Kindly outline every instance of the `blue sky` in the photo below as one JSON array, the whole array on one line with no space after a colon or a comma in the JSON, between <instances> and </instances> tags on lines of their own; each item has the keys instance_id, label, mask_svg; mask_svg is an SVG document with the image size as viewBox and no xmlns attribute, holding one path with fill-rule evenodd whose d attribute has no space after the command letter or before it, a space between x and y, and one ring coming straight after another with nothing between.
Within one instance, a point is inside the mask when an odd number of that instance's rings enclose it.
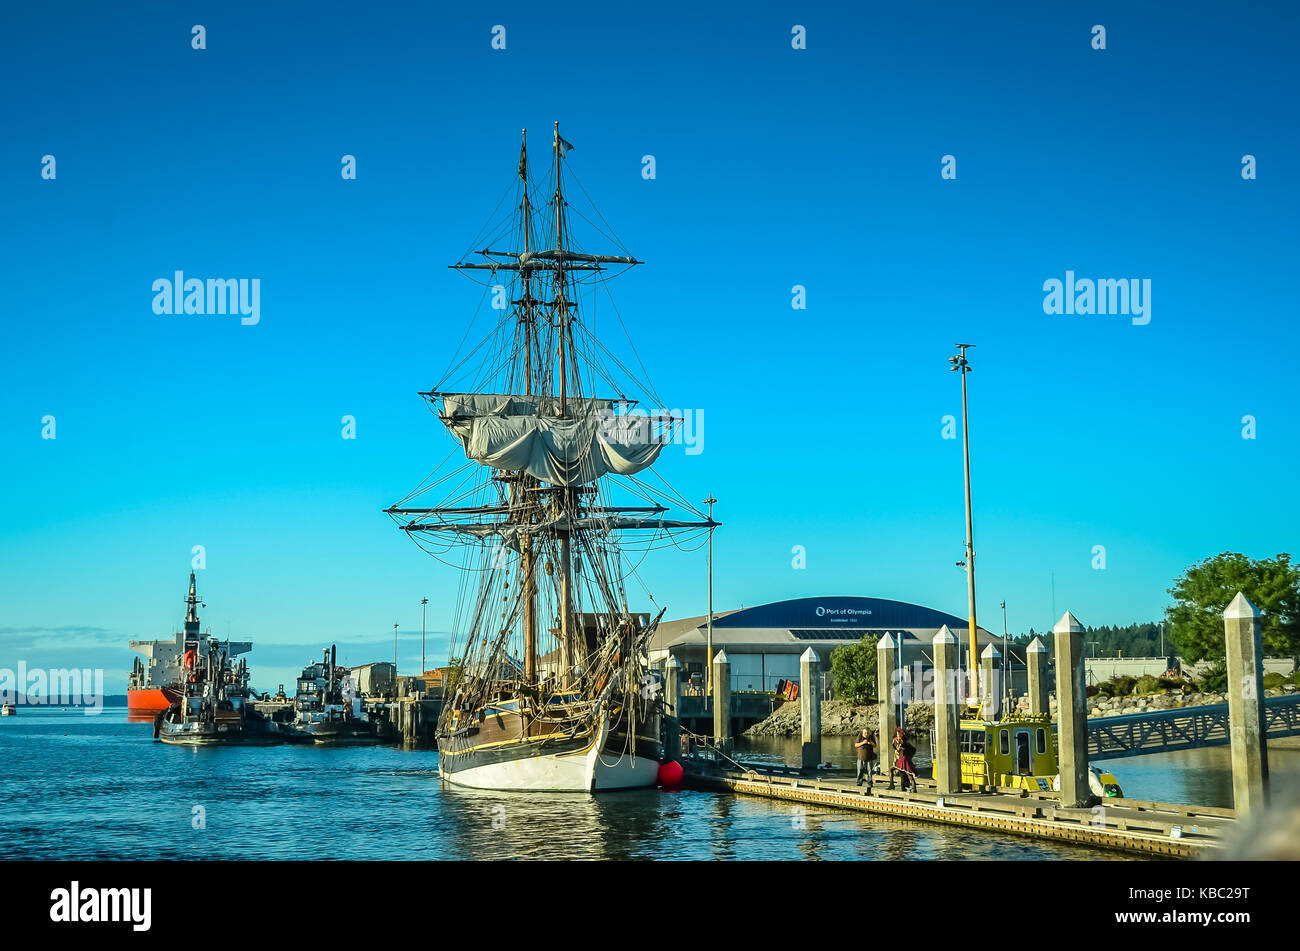
<instances>
[{"instance_id":1,"label":"blue sky","mask_svg":"<svg viewBox=\"0 0 1300 951\"><path fill-rule=\"evenodd\" d=\"M972 431L981 622L997 630L1005 597L1012 631L1048 627L1067 608L1089 625L1156 619L1181 569L1226 549L1264 557L1290 549L1300 523L1291 486L1299 446L1294 389L1296 219L1294 9L1284 4L901 5L908 9L765 3L712 11L693 5L438 8L427 4L130 4L8 8L0 35L0 255L6 306L0 397L0 666L101 666L125 676L128 638L165 637L179 621L193 544L208 551L200 588L213 630L254 640L255 682L270 687L336 640L350 663L391 656L393 622L401 624L403 667L418 665L421 596L434 632L449 626L456 575L414 548L379 511L415 486L452 447L417 395L441 374L478 303L478 289L444 266L458 259L510 182L524 125L543 149L553 120L576 147L568 161L626 245L647 264L615 283L618 306L665 401L705 412L703 453L665 452L662 474L689 499L718 496L716 607L825 593L906 599L963 614L961 442L941 438L943 416L960 412L958 377L945 367L955 341L972 342ZM153 314L151 282L179 269L191 276L260 278L261 322ZM1043 314L1043 282L1070 270L1082 277L1151 279L1152 320ZM669 618L702 612L706 590L703 553L665 553L641 571ZM191 25L206 26L207 50L190 49ZM1241 179L1242 155L1257 156L1258 180ZM357 180L340 178L342 155L357 156ZM342 415L357 417L357 440L340 439ZM791 49L792 25L807 27L807 50ZM1107 27L1107 50L1091 49L1092 25ZM791 309L792 285L807 287L807 310ZM957 179L940 178L942 155L956 156ZM506 26L506 50L490 48L493 25ZM57 179L41 179L43 155L55 155ZM657 178L641 178L642 155L655 155ZM56 416L57 439L41 439L44 415ZM1256 417L1257 439L1242 439L1242 416ZM792 546L806 547L806 569L791 568ZM1092 569L1094 545L1106 547L1106 570Z\"/></svg>"}]
</instances>

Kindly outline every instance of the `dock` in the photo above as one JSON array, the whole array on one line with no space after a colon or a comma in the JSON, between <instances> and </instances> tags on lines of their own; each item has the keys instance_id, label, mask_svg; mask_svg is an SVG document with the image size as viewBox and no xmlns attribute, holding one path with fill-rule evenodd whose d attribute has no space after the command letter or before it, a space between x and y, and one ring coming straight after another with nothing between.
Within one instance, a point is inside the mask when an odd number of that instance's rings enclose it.
<instances>
[{"instance_id":1,"label":"dock","mask_svg":"<svg viewBox=\"0 0 1300 951\"><path fill-rule=\"evenodd\" d=\"M918 776L915 790L858 787L854 775L823 763L820 682L823 660L810 646L800 657L800 760L799 767L741 762L734 758L730 715L730 662L723 650L714 655L712 670L714 720L710 736L695 734L678 717L666 719L665 755L681 764L683 786L1022 836L1152 857L1191 859L1224 856L1237 827L1267 808L1267 736L1293 736L1300 727L1300 704L1295 697L1266 697L1262 681L1262 635L1259 609L1240 591L1223 610L1228 703L1088 721L1083 661L1083 625L1068 610L1053 628L1056 703L1053 711L1048 681L1049 649L1037 636L1026 646L1029 711L1023 715L1002 716L1000 694L993 689L999 658L991 644L969 670L961 667L957 638L945 623L933 637L933 678L926 699L933 706L930 776ZM1224 743L1231 747L1233 809L1122 798L1117 785L1093 774L1088 759L1167 752ZM888 630L877 643L877 671L893 672L877 684L878 742L902 733L903 709L915 685L896 677L900 638ZM681 707L681 665L672 658L666 663L666 693L673 706Z\"/></svg>"},{"instance_id":2,"label":"dock","mask_svg":"<svg viewBox=\"0 0 1300 951\"><path fill-rule=\"evenodd\" d=\"M441 707L441 697L401 696L397 697L368 697L363 700L362 709L366 719L375 724L378 735L389 742L410 749L425 749L437 747L433 734ZM293 719L293 701L270 699L251 701L252 708L270 720L286 722Z\"/></svg>"},{"instance_id":3,"label":"dock","mask_svg":"<svg viewBox=\"0 0 1300 951\"><path fill-rule=\"evenodd\" d=\"M702 757L683 757L683 787L709 791L724 791L829 808L848 809L875 815L916 820L1019 835L1129 853L1185 859L1213 858L1222 852L1224 841L1236 821L1231 809L1110 798L1095 808L1064 807L1058 798L1042 793L1023 795L1016 792L938 794L933 782L920 777L918 793L889 790L877 782L873 791L856 786L853 774L846 770L808 771L746 764L721 765Z\"/></svg>"}]
</instances>

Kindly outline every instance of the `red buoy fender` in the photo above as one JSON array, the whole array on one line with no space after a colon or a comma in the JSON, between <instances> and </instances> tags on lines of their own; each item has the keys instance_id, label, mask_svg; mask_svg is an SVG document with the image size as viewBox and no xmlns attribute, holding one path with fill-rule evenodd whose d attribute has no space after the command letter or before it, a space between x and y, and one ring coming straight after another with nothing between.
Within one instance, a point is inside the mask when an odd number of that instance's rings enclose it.
<instances>
[{"instance_id":1,"label":"red buoy fender","mask_svg":"<svg viewBox=\"0 0 1300 951\"><path fill-rule=\"evenodd\" d=\"M661 763L658 770L658 784L665 788L675 788L680 784L684 776L684 771L680 763L675 761Z\"/></svg>"}]
</instances>

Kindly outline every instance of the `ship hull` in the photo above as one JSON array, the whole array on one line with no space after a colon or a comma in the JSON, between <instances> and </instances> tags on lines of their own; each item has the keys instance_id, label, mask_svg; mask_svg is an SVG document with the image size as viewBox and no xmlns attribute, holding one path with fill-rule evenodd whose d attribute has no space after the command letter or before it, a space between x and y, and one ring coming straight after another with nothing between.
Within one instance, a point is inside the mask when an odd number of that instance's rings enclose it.
<instances>
[{"instance_id":1,"label":"ship hull","mask_svg":"<svg viewBox=\"0 0 1300 951\"><path fill-rule=\"evenodd\" d=\"M278 729L278 725L261 721L227 722L195 721L179 722L163 719L157 723L156 732L159 740L170 745L200 746L253 745L270 745L286 742L289 738Z\"/></svg>"},{"instance_id":2,"label":"ship hull","mask_svg":"<svg viewBox=\"0 0 1300 951\"><path fill-rule=\"evenodd\" d=\"M152 687L145 688L129 689L127 693L127 707L129 716L142 715L147 715L151 717L158 712L169 709L174 703L178 702L182 693L174 688Z\"/></svg>"},{"instance_id":3,"label":"ship hull","mask_svg":"<svg viewBox=\"0 0 1300 951\"><path fill-rule=\"evenodd\" d=\"M455 785L486 790L507 791L572 792L584 793L651 787L657 784L662 748L657 737L638 736L635 750L630 749L626 735L605 723L597 736L538 740L470 746L455 743L454 738L439 738L439 771L442 778Z\"/></svg>"},{"instance_id":4,"label":"ship hull","mask_svg":"<svg viewBox=\"0 0 1300 951\"><path fill-rule=\"evenodd\" d=\"M336 723L297 724L292 727L307 742L311 742L317 745L353 746L366 745L380 745L386 741L379 734L372 723L351 721L342 724Z\"/></svg>"}]
</instances>

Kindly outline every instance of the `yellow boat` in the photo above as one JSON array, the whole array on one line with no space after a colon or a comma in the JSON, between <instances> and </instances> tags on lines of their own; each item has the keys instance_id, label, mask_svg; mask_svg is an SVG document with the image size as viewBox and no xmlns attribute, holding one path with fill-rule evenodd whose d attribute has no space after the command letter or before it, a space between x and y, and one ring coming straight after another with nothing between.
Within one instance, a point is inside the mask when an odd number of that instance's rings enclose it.
<instances>
[{"instance_id":1,"label":"yellow boat","mask_svg":"<svg viewBox=\"0 0 1300 951\"><path fill-rule=\"evenodd\" d=\"M1008 713L995 720L983 718L981 705L975 704L967 707L960 721L960 745L961 779L963 787L975 790L1018 789L1037 791L1059 790L1060 784L1055 726L1048 714ZM1092 766L1089 772L1089 786L1097 798L1122 797L1123 793L1115 776Z\"/></svg>"}]
</instances>

